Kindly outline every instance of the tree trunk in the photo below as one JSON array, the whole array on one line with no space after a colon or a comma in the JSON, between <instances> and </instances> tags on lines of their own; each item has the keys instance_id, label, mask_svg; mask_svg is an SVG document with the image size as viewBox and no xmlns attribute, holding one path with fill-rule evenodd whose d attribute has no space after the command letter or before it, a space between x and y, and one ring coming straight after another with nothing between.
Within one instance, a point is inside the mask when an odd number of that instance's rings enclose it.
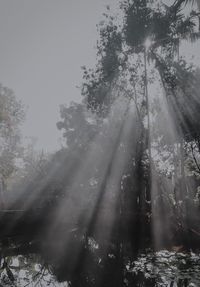
<instances>
[{"instance_id":1,"label":"tree trunk","mask_svg":"<svg viewBox=\"0 0 200 287\"><path fill-rule=\"evenodd\" d=\"M5 186L3 177L1 175L0 177L0 209L4 209L5 205L5 201L4 190L4 186Z\"/></svg>"},{"instance_id":2,"label":"tree trunk","mask_svg":"<svg viewBox=\"0 0 200 287\"><path fill-rule=\"evenodd\" d=\"M200 12L200 0L196 0L197 2L198 8Z\"/></svg>"}]
</instances>

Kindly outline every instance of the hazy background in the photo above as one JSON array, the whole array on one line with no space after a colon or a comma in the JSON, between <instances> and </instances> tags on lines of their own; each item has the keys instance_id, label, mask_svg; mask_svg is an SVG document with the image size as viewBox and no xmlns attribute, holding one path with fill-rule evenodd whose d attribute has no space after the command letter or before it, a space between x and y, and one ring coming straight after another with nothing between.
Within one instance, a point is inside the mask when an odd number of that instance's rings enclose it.
<instances>
[{"instance_id":1,"label":"hazy background","mask_svg":"<svg viewBox=\"0 0 200 287\"><path fill-rule=\"evenodd\" d=\"M59 118L59 104L80 100L80 91L75 87L81 84L82 74L80 66L84 65L89 66L93 66L95 62L95 48L97 37L96 25L102 18L102 14L105 10L106 4L115 4L119 2L115 0L0 0L0 82L14 91L17 98L22 100L26 107L27 114L23 129L23 133L24 137L34 136L38 138L37 144L37 148L43 149L47 151L53 151L59 147L59 138L61 134L56 127L56 123ZM200 63L199 52L200 46L199 41L195 46L185 45L182 49L190 58L192 54L196 54L196 61Z\"/></svg>"}]
</instances>

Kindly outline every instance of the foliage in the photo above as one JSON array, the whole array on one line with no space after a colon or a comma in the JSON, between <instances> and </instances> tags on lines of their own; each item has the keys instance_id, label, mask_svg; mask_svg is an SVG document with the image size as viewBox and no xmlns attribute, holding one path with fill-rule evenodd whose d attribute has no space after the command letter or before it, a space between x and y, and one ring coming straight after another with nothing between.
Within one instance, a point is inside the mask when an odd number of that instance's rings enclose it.
<instances>
[{"instance_id":1,"label":"foliage","mask_svg":"<svg viewBox=\"0 0 200 287\"><path fill-rule=\"evenodd\" d=\"M22 122L24 118L24 110L23 106L20 101L17 100L11 90L0 85L0 173L4 181L8 179L15 170L16 168L16 160L19 156L22 151L20 144L20 135L19 126Z\"/></svg>"},{"instance_id":2,"label":"foliage","mask_svg":"<svg viewBox=\"0 0 200 287\"><path fill-rule=\"evenodd\" d=\"M57 125L58 129L63 130L64 130L63 137L65 138L67 146L70 148L77 147L77 148L81 147L86 148L88 143L91 141L95 134L97 126L97 120L94 115L91 114L83 104L73 103L68 107L64 106L61 106L60 113L60 114L62 121L58 122Z\"/></svg>"},{"instance_id":3,"label":"foliage","mask_svg":"<svg viewBox=\"0 0 200 287\"><path fill-rule=\"evenodd\" d=\"M57 124L58 129L62 130L66 145L42 165L44 173L37 173L25 190L33 189L35 193L30 196L24 206L34 205L42 208L43 212L49 214L46 205L54 206L51 218L54 227L50 227L51 239L59 244L54 259L54 270L60 281L68 280L70 286L127 286L138 279L126 271L128 264L132 264L139 249L149 246L152 241L151 229L154 219L161 220L166 229L161 231L165 244L171 247L171 242L187 245L188 234L192 233L191 239L198 235L198 213L199 203L196 191L197 187L194 183L193 192L188 197L188 189L182 185L189 182L184 173L186 145L196 143L192 155L196 156L197 151L199 123L198 117L192 115L191 111L197 113L199 106L197 99L198 83L196 76L198 72L188 65L178 56L179 40L183 38L197 38L195 21L199 14L192 12L186 18L179 3L168 7L155 1L136 0L138 1L122 1L121 8L124 14L122 26L116 22L116 18L105 14L106 21L99 25L100 39L97 48L98 61L94 70L88 70L82 66L84 83L82 87L83 103L73 103L69 106L62 106L60 111L61 119ZM169 138L169 131L160 130L161 134L154 132L154 142L150 136L149 114L157 123L156 127L160 128L162 113L156 100L149 106L147 84L154 84L159 78L159 85L164 89L167 103L170 109L175 109L173 113L176 131L185 137ZM157 167L149 151L154 149L159 153L158 161L169 162L165 171ZM148 50L144 43L147 37L151 37L152 43ZM143 282L153 285L155 280L149 280ZM149 63L148 80L147 82L147 59ZM151 199L153 187L157 191ZM197 90L191 92L194 82ZM184 106L185 100L192 105ZM175 178L175 185L172 181L172 174ZM169 165L174 166L169 173ZM65 235L70 226L70 234ZM193 210L188 217L189 210ZM189 129L190 135L186 135ZM65 240L67 236L67 247Z\"/></svg>"},{"instance_id":4,"label":"foliage","mask_svg":"<svg viewBox=\"0 0 200 287\"><path fill-rule=\"evenodd\" d=\"M116 95L114 95L113 90L114 84L116 80L122 60L120 57L122 49L122 37L119 26L116 24L117 19L108 13L104 13L105 20L100 23L98 27L100 36L100 39L97 44L97 54L98 62L94 70L90 69L89 70L84 66L82 67L83 71L83 76L84 82L82 86L82 94L86 101L88 108L102 115L106 115ZM109 7L107 7L108 11L109 13Z\"/></svg>"}]
</instances>

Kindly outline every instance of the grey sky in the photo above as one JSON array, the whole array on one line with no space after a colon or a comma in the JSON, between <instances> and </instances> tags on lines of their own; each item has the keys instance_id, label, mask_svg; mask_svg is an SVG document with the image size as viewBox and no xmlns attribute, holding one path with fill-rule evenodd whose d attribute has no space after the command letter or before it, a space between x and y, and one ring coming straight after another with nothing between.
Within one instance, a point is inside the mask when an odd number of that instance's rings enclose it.
<instances>
[{"instance_id":1,"label":"grey sky","mask_svg":"<svg viewBox=\"0 0 200 287\"><path fill-rule=\"evenodd\" d=\"M95 61L95 47L97 36L96 29L96 25L99 21L107 3L111 2L111 0L6 0L0 0L0 36L1 40L0 51L0 61L1 65L0 74L0 82L4 85L14 90L18 99L21 99L28 108L26 122L23 128L24 135L38 137L38 147L50 150L55 149L57 145L57 139L62 134L56 130L56 122L59 118L59 104L66 103L80 98L80 92L75 86L80 84L82 75L80 65L93 65Z\"/></svg>"},{"instance_id":2,"label":"grey sky","mask_svg":"<svg viewBox=\"0 0 200 287\"><path fill-rule=\"evenodd\" d=\"M75 87L81 83L82 74L80 66L84 65L91 66L95 64L95 46L97 37L96 24L101 20L101 16L105 9L106 4L119 2L115 0L0 0L0 37L1 41L0 50L0 61L1 65L0 74L0 81L3 85L13 89L18 99L21 99L28 108L26 121L23 128L24 135L29 136L33 136L38 138L38 148L42 148L50 151L55 149L58 145L58 139L62 134L56 129L56 123L59 118L59 105L63 103L69 103L70 101L80 99L80 91ZM183 48L189 54L198 53L199 45L192 48Z\"/></svg>"}]
</instances>

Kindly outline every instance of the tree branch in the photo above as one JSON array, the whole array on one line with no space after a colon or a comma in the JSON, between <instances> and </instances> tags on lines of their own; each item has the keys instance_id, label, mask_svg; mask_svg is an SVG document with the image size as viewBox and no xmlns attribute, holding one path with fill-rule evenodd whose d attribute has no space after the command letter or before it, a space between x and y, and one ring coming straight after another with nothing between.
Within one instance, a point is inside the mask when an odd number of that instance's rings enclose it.
<instances>
[{"instance_id":1,"label":"tree branch","mask_svg":"<svg viewBox=\"0 0 200 287\"><path fill-rule=\"evenodd\" d=\"M198 170L198 173L200 173L200 167L195 156L194 152L194 148L192 142L191 144L191 149L193 158L195 163Z\"/></svg>"}]
</instances>

